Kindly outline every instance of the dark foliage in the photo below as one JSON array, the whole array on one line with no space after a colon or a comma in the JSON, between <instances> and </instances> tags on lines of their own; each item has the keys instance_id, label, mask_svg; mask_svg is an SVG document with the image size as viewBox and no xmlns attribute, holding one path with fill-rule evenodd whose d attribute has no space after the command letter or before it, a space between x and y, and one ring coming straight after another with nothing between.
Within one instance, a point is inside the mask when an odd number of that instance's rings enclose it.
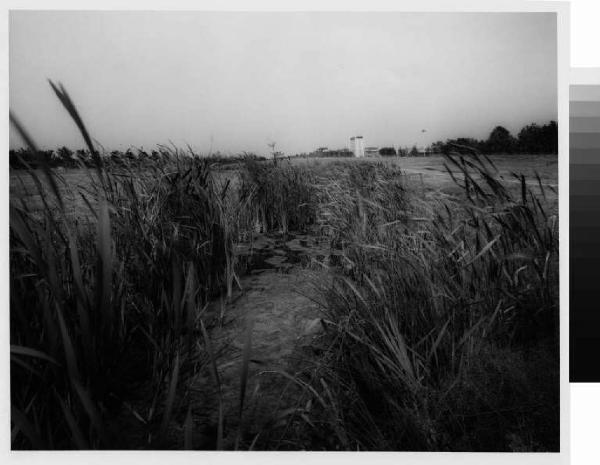
<instances>
[{"instance_id":1,"label":"dark foliage","mask_svg":"<svg viewBox=\"0 0 600 465\"><path fill-rule=\"evenodd\" d=\"M382 156L396 156L397 154L396 150L392 147L384 147L379 150L379 154Z\"/></svg>"},{"instance_id":2,"label":"dark foliage","mask_svg":"<svg viewBox=\"0 0 600 465\"><path fill-rule=\"evenodd\" d=\"M62 147L55 150L34 150L30 148L23 148L9 151L9 164L12 169L38 168L45 164L50 167L78 168L95 166L95 162L89 150L85 149L72 150L66 147ZM172 158L173 150L165 147L158 150L146 151L142 148L134 150L129 148L125 151L115 150L101 155L102 162L110 166L147 167L159 162L166 162ZM206 156L199 156L191 151L187 152L177 151L177 155L193 158L200 158L219 165L231 165L238 164L244 160L250 158L258 160L265 160L264 157L246 153L233 156L217 154Z\"/></svg>"},{"instance_id":3,"label":"dark foliage","mask_svg":"<svg viewBox=\"0 0 600 465\"><path fill-rule=\"evenodd\" d=\"M533 123L523 127L515 138L505 127L500 126L494 127L487 140L479 140L472 138L462 137L435 142L432 146L434 152L447 154L451 153L468 154L474 149L481 153L488 154L558 154L558 124L552 120L548 124L540 125Z\"/></svg>"}]
</instances>

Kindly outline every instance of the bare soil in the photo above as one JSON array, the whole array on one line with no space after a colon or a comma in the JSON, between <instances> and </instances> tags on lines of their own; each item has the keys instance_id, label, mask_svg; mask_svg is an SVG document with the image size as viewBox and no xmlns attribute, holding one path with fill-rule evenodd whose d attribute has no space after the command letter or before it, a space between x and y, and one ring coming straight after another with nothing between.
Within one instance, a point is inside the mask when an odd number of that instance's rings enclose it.
<instances>
[{"instance_id":1,"label":"bare soil","mask_svg":"<svg viewBox=\"0 0 600 465\"><path fill-rule=\"evenodd\" d=\"M220 321L217 328L210 333L215 346L226 348L218 358L224 437L222 447L229 449L261 448L265 443L279 442L287 427L291 416L299 407L299 401L302 397L301 389L291 378L309 363L314 350L313 341L322 330L318 297L315 290L317 283L321 285L328 275L325 269L327 260L314 245L316 238L309 235L259 236L254 243L253 262L247 275L240 280L241 289L236 292L229 303L221 299L212 303L212 312ZM212 449L217 447L219 416L219 395L208 372L194 380L192 390L196 391L196 411L203 416L194 418L201 430L197 437L197 448ZM249 348L249 361L242 416L240 410L245 351ZM206 385L211 385L208 397Z\"/></svg>"}]
</instances>

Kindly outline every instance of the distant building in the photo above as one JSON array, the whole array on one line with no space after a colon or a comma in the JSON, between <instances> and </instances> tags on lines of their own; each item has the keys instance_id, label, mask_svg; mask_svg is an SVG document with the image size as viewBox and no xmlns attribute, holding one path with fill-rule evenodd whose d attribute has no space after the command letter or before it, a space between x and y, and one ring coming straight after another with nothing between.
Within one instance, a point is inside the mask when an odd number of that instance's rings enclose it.
<instances>
[{"instance_id":1,"label":"distant building","mask_svg":"<svg viewBox=\"0 0 600 465\"><path fill-rule=\"evenodd\" d=\"M345 148L341 149L328 150L326 156L333 157L351 157L353 154L349 149Z\"/></svg>"},{"instance_id":2,"label":"distant building","mask_svg":"<svg viewBox=\"0 0 600 465\"><path fill-rule=\"evenodd\" d=\"M344 157L353 156L358 158L369 157L377 157L382 156L386 157L393 156L429 156L437 153L433 146L423 146L401 147L397 149L392 146L382 146L384 147L371 146L365 147L365 139L361 136L355 136L350 138L350 148L340 149L330 149L327 147L318 147L315 151L311 152L310 156L325 157Z\"/></svg>"},{"instance_id":3,"label":"distant building","mask_svg":"<svg viewBox=\"0 0 600 465\"><path fill-rule=\"evenodd\" d=\"M377 156L379 153L379 148L377 147L367 147L364 149L365 155L366 156Z\"/></svg>"},{"instance_id":4,"label":"distant building","mask_svg":"<svg viewBox=\"0 0 600 465\"><path fill-rule=\"evenodd\" d=\"M350 139L351 143L351 149L354 154L355 157L361 158L365 156L364 141L364 140L362 136L355 136Z\"/></svg>"}]
</instances>

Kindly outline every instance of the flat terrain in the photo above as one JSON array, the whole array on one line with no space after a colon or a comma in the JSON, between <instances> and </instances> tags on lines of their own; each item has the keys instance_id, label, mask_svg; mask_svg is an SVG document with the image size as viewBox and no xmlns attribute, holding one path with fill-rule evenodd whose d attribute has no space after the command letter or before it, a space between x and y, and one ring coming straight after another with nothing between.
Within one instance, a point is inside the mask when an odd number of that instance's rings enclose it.
<instances>
[{"instance_id":1,"label":"flat terrain","mask_svg":"<svg viewBox=\"0 0 600 465\"><path fill-rule=\"evenodd\" d=\"M274 233L256 233L250 244L236 244L236 257L250 260L244 274L239 276L232 299L219 298L209 303L209 314L218 321L210 335L218 354L216 363L220 378L218 390L209 370L205 370L192 380L188 387L196 431L192 444L196 449L215 449L218 445L216 441L220 421L225 423L222 447L226 449L266 447L280 449L299 447L299 442L286 445L284 437L291 427L293 418L308 414L310 406L299 408L306 393L292 382L296 369L299 373L310 362L323 338L322 315L316 289L331 279L335 271L330 265L337 252L315 235L294 233L290 234ZM334 173L351 164L384 164L399 169L407 183L425 200L437 196L450 196L463 192L452 178L463 179L457 170L452 170L453 176L448 173L444 156L424 157L348 159L344 158L292 159L291 164L310 167L315 174L335 179ZM514 174L526 176L528 185L536 194L543 190L549 202L556 202L558 183L558 157L537 155L490 156L497 170L496 174L520 192L521 182ZM79 169L59 169L59 174L67 201L72 207L73 220L85 222L91 219L89 207L83 196L92 181L90 171ZM11 202L23 201L33 211L43 208L43 201L26 171L13 170L10 174L10 188ZM178 422L172 421L169 430L172 443L182 447L183 435ZM218 173L229 180L237 178L237 170L225 169ZM246 398L239 398L243 391Z\"/></svg>"},{"instance_id":2,"label":"flat terrain","mask_svg":"<svg viewBox=\"0 0 600 465\"><path fill-rule=\"evenodd\" d=\"M443 156L432 156L428 157L383 157L358 159L354 158L329 158L307 159L292 159L294 164L306 164L317 167L322 166L324 170L328 165L340 163L382 163L399 168L406 173L411 181L417 183L423 182L426 188L443 191L455 189L455 184L449 175L445 166L447 162ZM558 183L558 155L492 155L488 157L494 164L498 170L501 177L510 182L517 182L512 173L524 174L530 183L537 183L536 172L544 185L556 188ZM456 173L456 168L450 166L452 172Z\"/></svg>"},{"instance_id":3,"label":"flat terrain","mask_svg":"<svg viewBox=\"0 0 600 465\"><path fill-rule=\"evenodd\" d=\"M443 156L433 156L429 157L420 157L366 158L362 159L350 158L329 158L291 159L292 164L312 166L317 172L330 170L331 165L344 164L371 163L382 163L399 168L406 174L409 182L417 186L423 185L426 189L445 192L453 192L456 187L445 167L446 162ZM558 155L493 155L489 157L499 171L499 175L509 182L519 183L514 177L513 173L526 175L529 184L537 184L536 172L545 186L556 189L558 185ZM30 176L25 171L17 170L11 170L10 179L10 195L24 194L30 197L27 202L35 202L29 205L42 205ZM74 189L79 188L86 188L90 181L89 175L85 170L77 169L62 169L58 172L68 186ZM78 195L71 194L76 209L85 210L85 204ZM224 176L231 176L231 170L225 170Z\"/></svg>"},{"instance_id":4,"label":"flat terrain","mask_svg":"<svg viewBox=\"0 0 600 465\"><path fill-rule=\"evenodd\" d=\"M305 350L322 328L320 321L321 311L319 303L315 298L317 287L327 280L325 248L316 244L310 235L289 235L260 235L255 238L252 262L230 302L220 299L212 302L212 313L220 315L219 327L211 334L218 346L227 348L221 357L218 368L221 378L222 404L224 420L230 425L239 423L239 396L245 346L249 342L251 348L245 413L242 417L244 438L248 444L258 437L268 436L278 442L277 431L286 427L289 415L296 411L298 390L286 375L293 375L298 365L305 362ZM218 421L218 403L210 399L203 399L210 404L200 410L211 412L202 422L204 434L200 435L198 448L215 448L213 434ZM196 380L200 395L199 404L203 401L202 386L210 382L207 377ZM234 448L235 435L224 438L227 448Z\"/></svg>"}]
</instances>

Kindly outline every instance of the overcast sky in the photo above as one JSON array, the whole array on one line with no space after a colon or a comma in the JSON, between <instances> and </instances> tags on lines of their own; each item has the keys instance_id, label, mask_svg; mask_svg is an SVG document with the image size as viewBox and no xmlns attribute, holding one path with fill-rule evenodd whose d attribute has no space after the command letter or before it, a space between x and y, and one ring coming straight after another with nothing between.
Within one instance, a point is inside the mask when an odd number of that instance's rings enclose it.
<instances>
[{"instance_id":1,"label":"overcast sky","mask_svg":"<svg viewBox=\"0 0 600 465\"><path fill-rule=\"evenodd\" d=\"M363 135L367 146L422 145L444 138L466 136L485 138L495 125L503 125L515 133L525 124L557 119L556 18L554 13L314 13L96 12L11 12L9 20L10 106L40 146L55 148L59 146L84 147L80 135L48 85L47 78L62 82L75 102L92 135L108 149L125 149L131 146L149 148L172 141L179 146L188 143L201 152L213 151L266 153L271 140L286 154L313 151L317 146L346 147L352 135ZM11 148L22 144L11 129Z\"/></svg>"}]
</instances>

